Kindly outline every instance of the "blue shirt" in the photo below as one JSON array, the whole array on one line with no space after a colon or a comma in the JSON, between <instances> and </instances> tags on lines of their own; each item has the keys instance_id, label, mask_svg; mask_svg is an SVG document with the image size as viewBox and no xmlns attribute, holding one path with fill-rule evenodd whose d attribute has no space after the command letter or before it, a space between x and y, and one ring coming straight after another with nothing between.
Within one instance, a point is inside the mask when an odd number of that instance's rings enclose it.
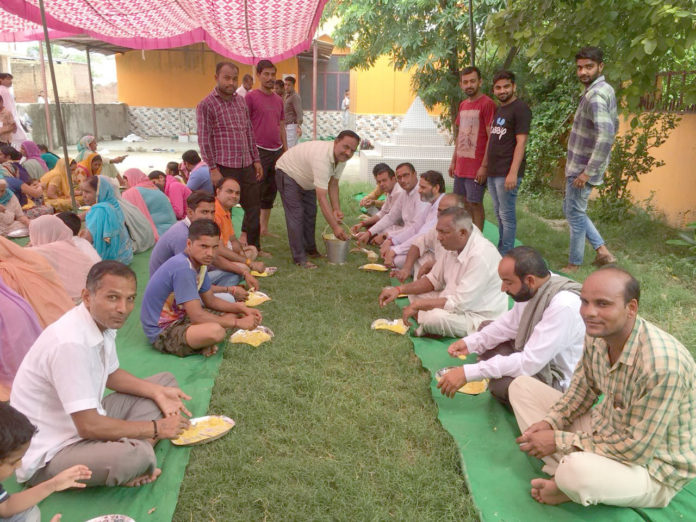
<instances>
[{"instance_id":1,"label":"blue shirt","mask_svg":"<svg viewBox=\"0 0 696 522\"><path fill-rule=\"evenodd\" d=\"M183 253L174 256L159 267L149 281L143 297L141 312L141 322L145 333L151 343L155 341L159 334L171 324L185 317L185 310L183 304L200 298L200 294L207 292L211 287L210 279L207 274L206 267L202 267L200 272L195 271L187 255Z\"/></svg>"},{"instance_id":2,"label":"blue shirt","mask_svg":"<svg viewBox=\"0 0 696 522\"><path fill-rule=\"evenodd\" d=\"M214 195L214 189L210 175L209 167L207 165L199 164L200 165L193 169L189 176L187 187L192 191L201 190Z\"/></svg>"},{"instance_id":3,"label":"blue shirt","mask_svg":"<svg viewBox=\"0 0 696 522\"><path fill-rule=\"evenodd\" d=\"M149 271L151 278L161 265L175 255L183 253L186 247L188 237L190 221L186 218L183 220L179 221L173 225L163 234L162 234L152 250L149 265Z\"/></svg>"}]
</instances>

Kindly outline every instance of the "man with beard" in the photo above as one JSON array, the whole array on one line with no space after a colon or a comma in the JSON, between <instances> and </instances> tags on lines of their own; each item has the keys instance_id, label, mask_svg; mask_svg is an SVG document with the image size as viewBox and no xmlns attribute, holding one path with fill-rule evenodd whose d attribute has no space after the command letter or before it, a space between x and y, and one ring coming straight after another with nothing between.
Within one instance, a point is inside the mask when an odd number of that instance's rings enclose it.
<instances>
[{"instance_id":1,"label":"man with beard","mask_svg":"<svg viewBox=\"0 0 696 522\"><path fill-rule=\"evenodd\" d=\"M493 91L500 104L495 114L487 149L482 165L485 172L482 177L486 178L498 224L499 232L498 250L503 256L514 247L516 231L516 200L518 188L523 177L526 163L525 152L532 116L529 106L523 101L517 98L516 93L515 74L502 69L493 76Z\"/></svg>"},{"instance_id":2,"label":"man with beard","mask_svg":"<svg viewBox=\"0 0 696 522\"><path fill-rule=\"evenodd\" d=\"M500 259L500 255L494 245L473 225L471 217L463 208L452 207L442 212L438 218L436 227L438 238L443 250L432 269L426 276L407 284L383 288L379 296L379 303L382 307L394 300L400 294L408 294L411 302L403 311L402 320L408 324L412 317L417 318L418 326L415 335L459 337L473 333L483 321L496 319L507 310L507 297L500 290L500 280L496 268Z\"/></svg>"},{"instance_id":3,"label":"man with beard","mask_svg":"<svg viewBox=\"0 0 696 522\"><path fill-rule=\"evenodd\" d=\"M434 228L437 222L439 203L444 194L445 189L444 178L439 172L430 170L420 176L418 188L420 199L425 205L412 224L395 233L390 234L388 239L383 242L380 248L380 252L386 266L402 267L405 261L410 247L416 238L423 235Z\"/></svg>"},{"instance_id":4,"label":"man with beard","mask_svg":"<svg viewBox=\"0 0 696 522\"><path fill-rule=\"evenodd\" d=\"M584 47L576 55L576 70L578 78L585 87L585 91L577 108L568 142L568 152L565 170L566 182L566 191L563 209L569 225L570 233L569 264L561 270L567 273L578 271L584 260L585 237L597 254L593 264L600 266L617 261L607 248L603 239L586 213L589 197L593 187L602 183L605 170L609 164L611 150L618 127L617 105L614 90L606 81L602 73L604 67L602 50L595 47Z\"/></svg>"},{"instance_id":5,"label":"man with beard","mask_svg":"<svg viewBox=\"0 0 696 522\"><path fill-rule=\"evenodd\" d=\"M495 104L492 99L481 92L482 82L480 70L475 67L467 67L461 71L460 80L460 86L468 98L460 103L455 122L455 129L456 143L449 171L449 176L454 178L454 192L464 196L468 211L471 215L475 225L482 231L485 217L483 202L485 171L481 168L490 134L491 125L496 108Z\"/></svg>"},{"instance_id":6,"label":"man with beard","mask_svg":"<svg viewBox=\"0 0 696 522\"><path fill-rule=\"evenodd\" d=\"M494 321L487 324L477 332L453 343L448 350L452 357L474 353L478 354L478 363L466 364L447 373L438 385L442 393L452 397L459 388L468 382L488 378L491 394L503 404L508 405L508 388L515 377L523 375L531 376L562 392L568 388L574 370L582 354L585 329L580 313L580 283L551 273L540 253L528 246L520 246L509 251L500 262L497 270L503 285L501 289L515 301L513 308Z\"/></svg>"}]
</instances>

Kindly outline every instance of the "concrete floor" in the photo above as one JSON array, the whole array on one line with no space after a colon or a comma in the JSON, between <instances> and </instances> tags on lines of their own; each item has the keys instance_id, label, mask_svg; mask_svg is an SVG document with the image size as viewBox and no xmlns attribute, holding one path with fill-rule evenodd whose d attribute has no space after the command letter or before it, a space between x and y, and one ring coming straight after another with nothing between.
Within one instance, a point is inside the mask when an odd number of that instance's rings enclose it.
<instances>
[{"instance_id":1,"label":"concrete floor","mask_svg":"<svg viewBox=\"0 0 696 522\"><path fill-rule=\"evenodd\" d=\"M116 166L121 173L130 168L138 168L147 173L153 170L160 170L164 171L168 162L173 161L180 162L182 153L190 149L199 150L197 143L181 143L175 139L164 137L153 137L141 142L130 143L119 140L99 142L97 151L109 158L128 154L123 162ZM345 181L360 181L360 163L359 156L357 153L347 164L341 179ZM76 146L68 147L69 155L74 156L77 151ZM57 154L61 153L56 149Z\"/></svg>"}]
</instances>

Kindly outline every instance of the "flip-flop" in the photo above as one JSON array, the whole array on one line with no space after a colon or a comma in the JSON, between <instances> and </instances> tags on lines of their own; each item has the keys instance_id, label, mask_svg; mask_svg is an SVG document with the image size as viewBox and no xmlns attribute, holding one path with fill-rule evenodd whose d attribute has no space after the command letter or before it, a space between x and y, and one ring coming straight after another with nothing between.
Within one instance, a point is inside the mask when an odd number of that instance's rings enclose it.
<instances>
[{"instance_id":1,"label":"flip-flop","mask_svg":"<svg viewBox=\"0 0 696 522\"><path fill-rule=\"evenodd\" d=\"M315 264L309 261L305 261L301 263L296 263L296 265L302 268L309 269L315 269L319 267Z\"/></svg>"}]
</instances>

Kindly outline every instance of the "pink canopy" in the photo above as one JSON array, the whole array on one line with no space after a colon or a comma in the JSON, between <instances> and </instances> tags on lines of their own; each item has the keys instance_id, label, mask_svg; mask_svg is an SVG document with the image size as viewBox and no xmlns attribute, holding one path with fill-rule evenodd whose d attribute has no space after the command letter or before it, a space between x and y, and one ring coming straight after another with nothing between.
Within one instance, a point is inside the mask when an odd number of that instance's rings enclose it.
<instances>
[{"instance_id":1,"label":"pink canopy","mask_svg":"<svg viewBox=\"0 0 696 522\"><path fill-rule=\"evenodd\" d=\"M308 49L327 0L45 0L47 27L53 31L52 37L83 34L115 45L137 49L166 49L204 42L213 50L243 63L252 64L263 58L277 61L290 57ZM0 25L3 29L5 41L25 41L40 38L41 22L38 0L3 0L2 7L7 12L0 12Z\"/></svg>"}]
</instances>

